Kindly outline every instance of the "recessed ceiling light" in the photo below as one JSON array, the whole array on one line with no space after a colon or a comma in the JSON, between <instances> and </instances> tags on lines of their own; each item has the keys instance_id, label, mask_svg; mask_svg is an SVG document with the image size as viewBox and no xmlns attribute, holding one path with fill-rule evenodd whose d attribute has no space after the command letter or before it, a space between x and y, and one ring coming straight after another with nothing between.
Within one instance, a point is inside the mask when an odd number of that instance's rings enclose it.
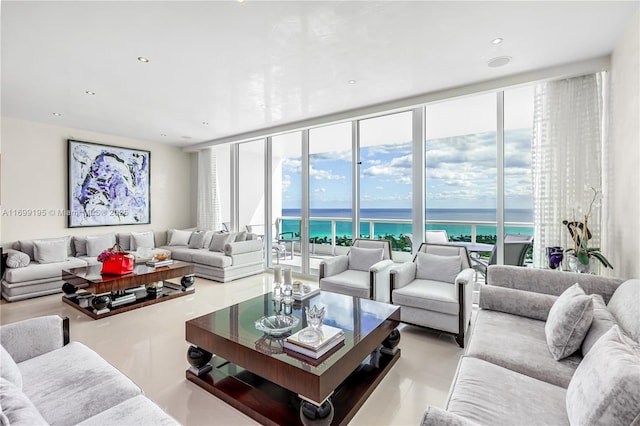
<instances>
[{"instance_id":1,"label":"recessed ceiling light","mask_svg":"<svg viewBox=\"0 0 640 426\"><path fill-rule=\"evenodd\" d=\"M509 63L510 62L512 58L508 56L502 56L500 57L496 57L488 61L488 66L492 68L500 67L505 65Z\"/></svg>"},{"instance_id":2,"label":"recessed ceiling light","mask_svg":"<svg viewBox=\"0 0 640 426\"><path fill-rule=\"evenodd\" d=\"M352 84L356 84L356 80L350 80L349 79L348 84L354 85Z\"/></svg>"},{"instance_id":3,"label":"recessed ceiling light","mask_svg":"<svg viewBox=\"0 0 640 426\"><path fill-rule=\"evenodd\" d=\"M205 121L203 121L202 124L205 125L209 125L209 123Z\"/></svg>"},{"instance_id":4,"label":"recessed ceiling light","mask_svg":"<svg viewBox=\"0 0 640 426\"><path fill-rule=\"evenodd\" d=\"M163 133L159 136L166 137L167 135Z\"/></svg>"},{"instance_id":5,"label":"recessed ceiling light","mask_svg":"<svg viewBox=\"0 0 640 426\"><path fill-rule=\"evenodd\" d=\"M55 112L51 113L55 116L59 117L63 115L62 114Z\"/></svg>"},{"instance_id":6,"label":"recessed ceiling light","mask_svg":"<svg viewBox=\"0 0 640 426\"><path fill-rule=\"evenodd\" d=\"M86 92L85 90L85 94L90 95L95 95L96 93L92 91L87 90Z\"/></svg>"},{"instance_id":7,"label":"recessed ceiling light","mask_svg":"<svg viewBox=\"0 0 640 426\"><path fill-rule=\"evenodd\" d=\"M150 62L148 58L144 57L140 56L142 57L138 57L137 60L141 62L146 63Z\"/></svg>"},{"instance_id":8,"label":"recessed ceiling light","mask_svg":"<svg viewBox=\"0 0 640 426\"><path fill-rule=\"evenodd\" d=\"M496 38L492 40L491 43L495 45L499 44L503 42L503 38Z\"/></svg>"}]
</instances>

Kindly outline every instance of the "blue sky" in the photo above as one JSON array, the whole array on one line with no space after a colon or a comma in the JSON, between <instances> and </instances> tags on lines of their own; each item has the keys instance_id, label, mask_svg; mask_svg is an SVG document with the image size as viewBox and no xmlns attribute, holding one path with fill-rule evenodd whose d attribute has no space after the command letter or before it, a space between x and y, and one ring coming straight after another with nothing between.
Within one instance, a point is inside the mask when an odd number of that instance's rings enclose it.
<instances>
[{"instance_id":1,"label":"blue sky","mask_svg":"<svg viewBox=\"0 0 640 426\"><path fill-rule=\"evenodd\" d=\"M427 169L427 208L495 208L496 180L496 152L495 132L476 133L428 140L426 157ZM370 146L361 148L361 162L360 171L362 208L410 208L412 192L410 143L406 142ZM351 208L351 150L334 152L310 155L310 194L311 208ZM531 157L531 128L505 130L505 186L506 208L532 208ZM297 209L300 205L300 157L285 159L283 163L283 209Z\"/></svg>"}]
</instances>

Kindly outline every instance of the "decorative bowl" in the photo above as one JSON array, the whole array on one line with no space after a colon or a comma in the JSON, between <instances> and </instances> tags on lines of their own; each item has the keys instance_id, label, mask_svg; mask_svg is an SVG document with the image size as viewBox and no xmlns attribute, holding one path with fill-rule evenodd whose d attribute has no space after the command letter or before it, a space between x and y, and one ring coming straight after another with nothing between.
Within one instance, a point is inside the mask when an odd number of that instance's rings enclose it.
<instances>
[{"instance_id":1,"label":"decorative bowl","mask_svg":"<svg viewBox=\"0 0 640 426\"><path fill-rule=\"evenodd\" d=\"M163 252L164 253L159 253L155 255L155 259L158 261L164 261L168 259L169 259L170 255L169 253Z\"/></svg>"},{"instance_id":2,"label":"decorative bowl","mask_svg":"<svg viewBox=\"0 0 640 426\"><path fill-rule=\"evenodd\" d=\"M289 332L297 326L300 321L297 317L289 315L272 315L270 316L264 316L255 321L255 328L272 336L280 336Z\"/></svg>"}]
</instances>

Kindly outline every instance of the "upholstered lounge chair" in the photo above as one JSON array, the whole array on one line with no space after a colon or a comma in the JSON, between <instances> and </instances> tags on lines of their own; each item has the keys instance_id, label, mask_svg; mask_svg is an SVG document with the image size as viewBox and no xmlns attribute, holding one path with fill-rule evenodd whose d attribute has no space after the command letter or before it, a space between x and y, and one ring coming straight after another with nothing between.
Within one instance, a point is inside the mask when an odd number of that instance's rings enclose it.
<instances>
[{"instance_id":1,"label":"upholstered lounge chair","mask_svg":"<svg viewBox=\"0 0 640 426\"><path fill-rule=\"evenodd\" d=\"M322 290L329 291L364 298L372 299L385 302L389 302L389 269L393 264L391 257L391 245L389 240L377 240L355 239L348 254L337 256L323 260L320 264L319 279L319 285Z\"/></svg>"},{"instance_id":2,"label":"upholstered lounge chair","mask_svg":"<svg viewBox=\"0 0 640 426\"><path fill-rule=\"evenodd\" d=\"M474 271L471 267L468 253L465 247L450 245L430 244L422 243L413 261L393 266L390 270L390 299L392 304L401 306L401 321L455 335L457 343L463 348L465 344L465 334L470 323L473 293Z\"/></svg>"}]
</instances>

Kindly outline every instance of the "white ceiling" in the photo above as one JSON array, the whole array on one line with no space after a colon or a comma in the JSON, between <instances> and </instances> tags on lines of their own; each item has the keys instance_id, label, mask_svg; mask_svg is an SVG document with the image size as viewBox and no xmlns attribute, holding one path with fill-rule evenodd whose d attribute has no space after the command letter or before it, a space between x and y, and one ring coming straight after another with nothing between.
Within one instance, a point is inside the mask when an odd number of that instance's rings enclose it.
<instances>
[{"instance_id":1,"label":"white ceiling","mask_svg":"<svg viewBox=\"0 0 640 426\"><path fill-rule=\"evenodd\" d=\"M7 116L182 146L374 104L609 54L637 9L639 1L616 2L606 1L533 2L325 1L122 1L1 1L2 115ZM508 65L498 68L487 67L489 59L505 55L513 57ZM490 42L498 36L505 40L496 46ZM149 63L138 62L140 55L150 59Z\"/></svg>"}]
</instances>

